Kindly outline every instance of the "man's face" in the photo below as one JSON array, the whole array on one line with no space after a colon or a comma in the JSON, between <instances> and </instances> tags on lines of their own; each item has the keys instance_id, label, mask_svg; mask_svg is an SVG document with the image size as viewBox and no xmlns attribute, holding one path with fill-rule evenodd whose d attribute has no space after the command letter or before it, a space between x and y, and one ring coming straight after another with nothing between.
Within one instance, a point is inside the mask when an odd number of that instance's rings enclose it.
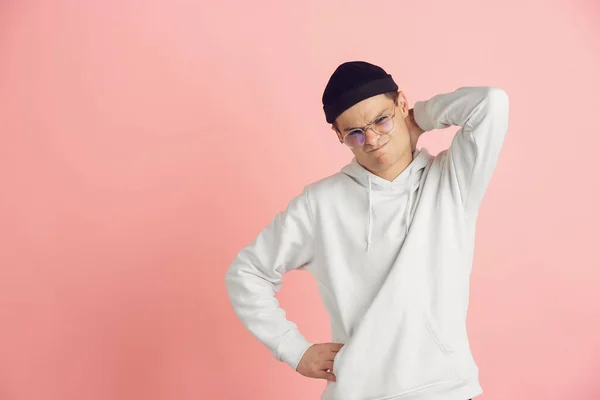
<instances>
[{"instance_id":1,"label":"man's face","mask_svg":"<svg viewBox=\"0 0 600 400\"><path fill-rule=\"evenodd\" d=\"M370 123L378 120L382 113L391 116L395 112L393 129L387 134L379 134L370 129L365 130L366 136L364 146L351 149L356 157L358 162L372 172L382 172L391 167L399 161L404 161L408 156L412 160L410 136L405 120L408 113L408 103L400 90L396 106L393 100L383 94L371 97L356 104L342 113L336 120L338 129L336 132L340 142L348 132L356 128L361 128Z\"/></svg>"}]
</instances>

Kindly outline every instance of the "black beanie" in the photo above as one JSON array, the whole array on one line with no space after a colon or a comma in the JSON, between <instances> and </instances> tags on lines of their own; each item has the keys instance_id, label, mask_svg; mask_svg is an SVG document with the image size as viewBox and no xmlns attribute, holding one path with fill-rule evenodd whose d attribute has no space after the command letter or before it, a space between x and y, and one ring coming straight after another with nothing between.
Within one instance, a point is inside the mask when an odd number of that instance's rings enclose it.
<instances>
[{"instance_id":1,"label":"black beanie","mask_svg":"<svg viewBox=\"0 0 600 400\"><path fill-rule=\"evenodd\" d=\"M386 73L381 67L362 61L350 61L342 64L336 69L330 78L324 91L322 101L327 123L333 123L338 116L355 104L363 100L373 96L388 92L397 91L398 87L391 75Z\"/></svg>"}]
</instances>

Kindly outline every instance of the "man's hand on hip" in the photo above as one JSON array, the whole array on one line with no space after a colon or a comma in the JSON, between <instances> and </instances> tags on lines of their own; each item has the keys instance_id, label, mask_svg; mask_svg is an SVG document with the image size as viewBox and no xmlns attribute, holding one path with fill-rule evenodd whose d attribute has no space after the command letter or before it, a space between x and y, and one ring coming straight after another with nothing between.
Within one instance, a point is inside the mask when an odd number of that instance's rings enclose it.
<instances>
[{"instance_id":1,"label":"man's hand on hip","mask_svg":"<svg viewBox=\"0 0 600 400\"><path fill-rule=\"evenodd\" d=\"M312 378L325 379L329 381L336 381L336 377L332 372L334 360L337 353L344 345L336 343L322 343L312 345L305 353L299 363L296 371L302 375Z\"/></svg>"}]
</instances>

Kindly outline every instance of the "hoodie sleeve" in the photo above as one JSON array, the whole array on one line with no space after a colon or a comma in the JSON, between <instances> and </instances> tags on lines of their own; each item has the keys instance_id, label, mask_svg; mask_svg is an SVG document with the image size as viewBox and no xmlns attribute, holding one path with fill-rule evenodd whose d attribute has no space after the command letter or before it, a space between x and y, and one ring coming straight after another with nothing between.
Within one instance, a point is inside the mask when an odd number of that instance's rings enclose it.
<instances>
[{"instance_id":1,"label":"hoodie sleeve","mask_svg":"<svg viewBox=\"0 0 600 400\"><path fill-rule=\"evenodd\" d=\"M460 126L448 150L443 166L449 173L450 177L457 185L455 186L461 203L467 213L476 214L496 165L508 126L509 101L507 93L500 88L481 86L479 87L461 87L452 92L439 94L426 101L416 102L413 110L416 123L425 131L446 128L453 125Z\"/></svg>"},{"instance_id":2,"label":"hoodie sleeve","mask_svg":"<svg viewBox=\"0 0 600 400\"><path fill-rule=\"evenodd\" d=\"M285 311L280 307L275 295L279 290L283 282L283 274L293 269L303 267L311 261L313 256L313 228L307 188L302 193L291 200L286 209L278 213L258 235L252 243L240 251L228 269L225 278L227 291L235 312L247 329L272 352L279 361L285 362L295 370L304 353L312 344L307 341L298 330L296 324L287 320Z\"/></svg>"}]
</instances>

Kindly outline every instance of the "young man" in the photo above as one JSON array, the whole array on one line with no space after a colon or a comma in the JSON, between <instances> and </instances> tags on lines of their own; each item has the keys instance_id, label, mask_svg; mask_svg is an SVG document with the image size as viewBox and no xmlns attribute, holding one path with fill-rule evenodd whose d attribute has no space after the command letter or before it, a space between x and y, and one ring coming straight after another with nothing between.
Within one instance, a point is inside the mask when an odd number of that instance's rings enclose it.
<instances>
[{"instance_id":1,"label":"young man","mask_svg":"<svg viewBox=\"0 0 600 400\"><path fill-rule=\"evenodd\" d=\"M473 256L476 223L479 207L495 167L507 128L509 107L507 93L496 87L464 87L415 103L412 109L391 76L380 67L361 61L340 64L331 77L322 96L326 119L339 138L354 154L352 161L339 172L309 185L280 212L249 246L241 250L226 273L227 289L236 313L253 335L268 347L275 356L304 376L328 379L322 400L467 400L483 392L478 380L478 368L472 356L466 329L470 274ZM307 269L314 276L331 321L332 343L310 344L285 315L274 295L280 289L283 274L295 268ZM423 132L452 126L460 126L449 148L434 157L425 148L416 150L417 139Z\"/></svg>"}]
</instances>

